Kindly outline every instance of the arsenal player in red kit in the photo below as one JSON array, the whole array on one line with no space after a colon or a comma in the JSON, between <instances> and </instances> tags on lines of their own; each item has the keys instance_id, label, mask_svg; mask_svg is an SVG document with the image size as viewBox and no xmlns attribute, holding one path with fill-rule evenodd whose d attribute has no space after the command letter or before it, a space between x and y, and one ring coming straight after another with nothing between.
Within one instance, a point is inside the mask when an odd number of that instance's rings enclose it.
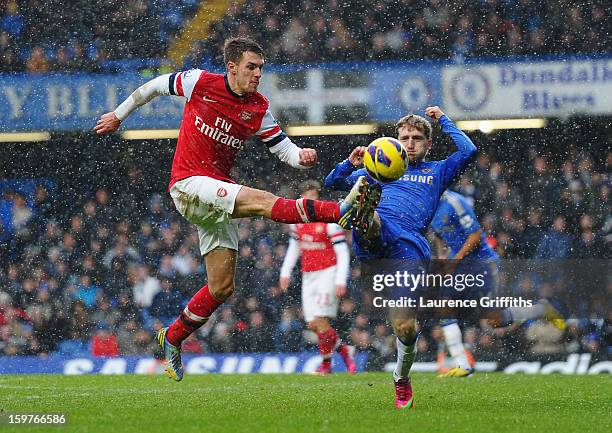
<instances>
[{"instance_id":1,"label":"arsenal player in red kit","mask_svg":"<svg viewBox=\"0 0 612 433\"><path fill-rule=\"evenodd\" d=\"M224 48L225 74L215 74L198 69L159 76L138 88L112 112L102 115L94 129L99 134L113 133L134 110L160 95L177 95L185 98L186 102L172 167L169 191L178 211L189 221L197 226L200 240L200 249L206 265L208 281L192 298L174 323L158 332L157 338L165 353L167 374L178 382L184 377L180 351L182 341L207 321L210 316L233 292L238 244L238 230L235 218L261 216L283 223L336 222L344 215L345 228L357 220L371 220L376 203L370 203L368 187L360 180L342 203L305 199L291 200L278 197L271 193L236 184L229 176L237 154L247 139L253 136L258 137L279 159L295 168L307 168L316 164L317 156L315 149L298 148L283 132L270 112L268 100L257 91L264 63L263 50L256 42L245 38L231 38L226 41Z\"/></svg>"},{"instance_id":2,"label":"arsenal player in red kit","mask_svg":"<svg viewBox=\"0 0 612 433\"><path fill-rule=\"evenodd\" d=\"M302 285L302 306L304 318L310 330L317 332L319 351L323 359L316 372L322 375L332 373L332 353L337 350L342 357L349 373L354 374L356 370L349 348L338 336L336 331L330 324L330 318L336 318L339 298L345 295L350 263L350 253L346 240L345 231L337 224L316 222L311 223L291 225L291 236L285 258L281 267L279 285L282 290L286 291L289 285L292 270L301 255ZM301 197L318 201L321 185L317 181L309 180L300 185Z\"/></svg>"}]
</instances>

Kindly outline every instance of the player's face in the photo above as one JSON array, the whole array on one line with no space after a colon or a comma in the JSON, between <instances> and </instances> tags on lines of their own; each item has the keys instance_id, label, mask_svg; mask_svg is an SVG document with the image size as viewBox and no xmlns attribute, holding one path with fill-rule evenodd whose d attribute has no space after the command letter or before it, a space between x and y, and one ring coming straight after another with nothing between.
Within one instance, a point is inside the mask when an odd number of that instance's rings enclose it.
<instances>
[{"instance_id":1,"label":"player's face","mask_svg":"<svg viewBox=\"0 0 612 433\"><path fill-rule=\"evenodd\" d=\"M253 93L257 91L262 74L264 62L263 58L257 54L246 50L243 54L238 64L231 62L228 63L229 72L234 75L236 89L232 89L238 94Z\"/></svg>"},{"instance_id":2,"label":"player's face","mask_svg":"<svg viewBox=\"0 0 612 433\"><path fill-rule=\"evenodd\" d=\"M431 147L432 141L426 137L424 132L410 125L405 125L398 130L398 139L405 149L408 155L410 163L416 163L420 162L424 159Z\"/></svg>"}]
</instances>

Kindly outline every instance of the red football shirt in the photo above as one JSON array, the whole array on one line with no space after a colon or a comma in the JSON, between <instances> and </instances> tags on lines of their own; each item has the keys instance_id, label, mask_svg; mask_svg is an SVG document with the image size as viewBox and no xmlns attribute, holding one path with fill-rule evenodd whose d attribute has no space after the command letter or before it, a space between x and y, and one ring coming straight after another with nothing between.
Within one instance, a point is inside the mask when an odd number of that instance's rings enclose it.
<instances>
[{"instance_id":1,"label":"red football shirt","mask_svg":"<svg viewBox=\"0 0 612 433\"><path fill-rule=\"evenodd\" d=\"M171 172L170 189L175 182L193 176L200 175L231 182L230 171L233 166L237 154L243 146L245 141L253 136L257 136L269 147L279 143L286 137L270 112L268 100L259 93L238 95L232 91L225 75L212 73L196 69L170 75L169 86L170 94L184 96L187 100L185 106Z\"/></svg>"},{"instance_id":2,"label":"red football shirt","mask_svg":"<svg viewBox=\"0 0 612 433\"><path fill-rule=\"evenodd\" d=\"M336 224L330 224L319 222L299 224L292 226L292 231L291 236L298 241L301 255L301 264L302 272L307 272L318 271L336 265L337 261L335 252L333 248L334 244L345 241L345 233L343 229Z\"/></svg>"}]
</instances>

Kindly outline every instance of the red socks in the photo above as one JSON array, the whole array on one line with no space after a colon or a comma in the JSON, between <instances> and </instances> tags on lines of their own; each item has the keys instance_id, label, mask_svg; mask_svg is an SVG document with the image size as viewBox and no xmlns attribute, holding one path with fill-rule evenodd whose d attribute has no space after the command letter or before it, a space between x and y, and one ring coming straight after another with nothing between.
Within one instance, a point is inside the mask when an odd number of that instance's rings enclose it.
<instances>
[{"instance_id":1,"label":"red socks","mask_svg":"<svg viewBox=\"0 0 612 433\"><path fill-rule=\"evenodd\" d=\"M328 330L322 333L317 333L318 339L318 345L320 354L322 355L324 359L330 359L333 352L338 341L337 331L333 328L331 326Z\"/></svg>"},{"instance_id":2,"label":"red socks","mask_svg":"<svg viewBox=\"0 0 612 433\"><path fill-rule=\"evenodd\" d=\"M332 223L338 221L340 217L340 208L338 203L330 201L325 201L306 199L302 198L297 200L293 200L284 198L278 198L271 210L271 219L278 222L291 224L294 223L320 222Z\"/></svg>"},{"instance_id":3,"label":"red socks","mask_svg":"<svg viewBox=\"0 0 612 433\"><path fill-rule=\"evenodd\" d=\"M181 344L191 333L206 323L212 313L224 302L217 299L211 294L207 283L192 297L187 306L180 315L169 328L167 332L166 337L171 344L179 348Z\"/></svg>"}]
</instances>

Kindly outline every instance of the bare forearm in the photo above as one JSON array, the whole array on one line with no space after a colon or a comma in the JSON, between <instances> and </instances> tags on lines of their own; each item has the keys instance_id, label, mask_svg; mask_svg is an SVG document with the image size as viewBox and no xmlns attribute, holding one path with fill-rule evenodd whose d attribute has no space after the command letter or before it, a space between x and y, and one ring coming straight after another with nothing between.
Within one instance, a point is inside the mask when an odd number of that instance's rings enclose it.
<instances>
[{"instance_id":1,"label":"bare forearm","mask_svg":"<svg viewBox=\"0 0 612 433\"><path fill-rule=\"evenodd\" d=\"M481 241L481 231L479 230L471 234L470 234L461 248L457 253L453 259L460 260L467 256L479 246Z\"/></svg>"}]
</instances>

